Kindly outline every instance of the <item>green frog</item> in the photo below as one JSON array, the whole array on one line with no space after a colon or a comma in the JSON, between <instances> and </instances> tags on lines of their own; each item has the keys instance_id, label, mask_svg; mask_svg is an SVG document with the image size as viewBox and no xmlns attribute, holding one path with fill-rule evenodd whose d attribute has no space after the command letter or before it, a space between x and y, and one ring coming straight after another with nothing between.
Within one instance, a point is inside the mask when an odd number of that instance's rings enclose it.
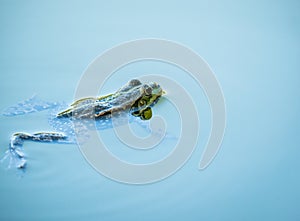
<instances>
[{"instance_id":1,"label":"green frog","mask_svg":"<svg viewBox=\"0 0 300 221\"><path fill-rule=\"evenodd\" d=\"M154 82L144 83L137 79L133 79L114 93L103 96L83 98L72 103L66 110L59 112L56 116L57 119L67 118L84 120L89 119L99 121L114 118L128 113L143 120L149 120L152 116L152 108L164 93L160 85ZM20 132L18 133L14 133L11 138L9 148L9 152L15 157L19 158L21 162L16 166L19 168L24 168L26 164L25 156L21 148L25 140L28 140L42 142L51 142L67 140L68 136L60 132L40 132L31 134Z\"/></svg>"},{"instance_id":2,"label":"green frog","mask_svg":"<svg viewBox=\"0 0 300 221\"><path fill-rule=\"evenodd\" d=\"M158 83L152 82L148 84L143 84L137 79L133 79L114 93L94 98L93 97L80 99L71 104L68 109L58 113L57 117L70 117L72 116L78 118L96 118L94 119L108 118L112 117L115 113L117 115L122 113L129 112L134 116L139 117L143 120L149 120L152 116L152 111L151 106L153 106L163 94L163 91Z\"/></svg>"}]
</instances>

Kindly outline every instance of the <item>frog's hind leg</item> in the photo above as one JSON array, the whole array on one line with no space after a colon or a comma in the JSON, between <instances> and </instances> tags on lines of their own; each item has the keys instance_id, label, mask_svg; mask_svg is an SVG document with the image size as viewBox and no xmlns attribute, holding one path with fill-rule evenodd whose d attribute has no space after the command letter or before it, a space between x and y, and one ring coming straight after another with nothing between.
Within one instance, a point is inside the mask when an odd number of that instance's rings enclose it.
<instances>
[{"instance_id":1,"label":"frog's hind leg","mask_svg":"<svg viewBox=\"0 0 300 221\"><path fill-rule=\"evenodd\" d=\"M7 154L10 154L11 158L15 161L17 168L25 168L26 164L26 162L25 155L23 151L23 144L25 140L40 142L56 142L65 141L68 137L62 133L52 132L40 132L32 134L25 133L21 132L22 133L14 133L11 137L9 147L9 151L8 149Z\"/></svg>"}]
</instances>

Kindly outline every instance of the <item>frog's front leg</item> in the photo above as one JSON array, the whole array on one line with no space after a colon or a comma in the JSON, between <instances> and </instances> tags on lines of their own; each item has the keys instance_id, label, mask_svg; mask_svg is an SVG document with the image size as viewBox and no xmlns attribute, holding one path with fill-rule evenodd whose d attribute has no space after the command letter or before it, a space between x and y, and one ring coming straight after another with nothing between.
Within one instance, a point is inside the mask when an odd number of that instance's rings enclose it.
<instances>
[{"instance_id":1,"label":"frog's front leg","mask_svg":"<svg viewBox=\"0 0 300 221\"><path fill-rule=\"evenodd\" d=\"M21 149L25 140L41 142L51 142L64 140L68 137L62 133L52 132L40 132L32 134L30 134L21 132L19 133L15 133L11 136L9 148L9 152L15 157L19 158L21 160L19 164L16 166L19 168L23 168L27 165L26 164L25 156Z\"/></svg>"},{"instance_id":2,"label":"frog's front leg","mask_svg":"<svg viewBox=\"0 0 300 221\"><path fill-rule=\"evenodd\" d=\"M141 120L148 120L152 118L152 111L151 107L147 107L144 109L132 112L131 114L136 117L140 117Z\"/></svg>"}]
</instances>

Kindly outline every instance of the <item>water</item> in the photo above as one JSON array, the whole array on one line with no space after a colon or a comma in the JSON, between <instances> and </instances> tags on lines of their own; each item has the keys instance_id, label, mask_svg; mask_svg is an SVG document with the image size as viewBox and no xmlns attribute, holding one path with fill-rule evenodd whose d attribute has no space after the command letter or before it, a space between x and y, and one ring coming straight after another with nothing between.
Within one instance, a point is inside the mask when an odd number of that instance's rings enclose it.
<instances>
[{"instance_id":1,"label":"water","mask_svg":"<svg viewBox=\"0 0 300 221\"><path fill-rule=\"evenodd\" d=\"M85 68L97 55L121 42L146 37L154 37L174 40L188 46L205 58L213 69L223 89L227 108L227 129L221 150L211 165L205 171L198 171L197 167L210 130L210 115L208 103L203 92L187 74L174 66L157 62L138 62L122 68L109 79L103 89L103 93L114 91L130 79L145 74L163 74L173 78L188 89L200 114L200 134L196 149L188 162L176 173L163 181L146 185L127 185L113 181L99 174L87 163L75 144L63 145L27 142L24 147L28 158L28 167L26 173L0 166L0 216L1 220L52 220L57 219L80 220L184 220L298 220L300 216L298 207L300 199L299 188L299 123L299 29L299 3L295 1L265 1L198 2L173 3L153 1L145 3L130 1L120 3L82 2L52 2L46 3L29 1L17 3L5 2L0 3L2 32L0 38L0 73L1 95L0 111L35 94L47 101L72 103L76 86ZM3 155L8 145L10 135L17 131L31 132L51 129L47 119L48 111L9 118L1 115L0 154ZM114 154L131 162L152 162L172 151L172 141L149 152L137 152L118 143L109 132L105 130L107 141L116 143L110 148ZM178 112L166 101L154 108L155 114L164 116L167 112L168 132L177 136L179 130Z\"/></svg>"}]
</instances>

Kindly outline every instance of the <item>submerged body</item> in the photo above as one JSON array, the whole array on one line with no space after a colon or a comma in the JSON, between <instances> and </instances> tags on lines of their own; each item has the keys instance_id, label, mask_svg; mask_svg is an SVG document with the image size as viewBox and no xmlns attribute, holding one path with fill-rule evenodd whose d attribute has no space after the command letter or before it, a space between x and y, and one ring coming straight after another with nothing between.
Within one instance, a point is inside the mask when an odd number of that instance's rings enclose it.
<instances>
[{"instance_id":1,"label":"submerged body","mask_svg":"<svg viewBox=\"0 0 300 221\"><path fill-rule=\"evenodd\" d=\"M100 121L118 117L124 114L130 114L135 117L138 117L142 120L149 120L152 116L152 111L151 107L155 104L162 95L163 91L157 83L152 82L148 84L142 84L138 79L133 79L114 93L99 97L93 98L94 97L84 98L76 101L65 110L58 113L55 120L67 119L92 120ZM26 164L25 156L21 149L24 141L27 140L43 142L65 141L69 138L65 133L57 132L39 132L31 134L19 132L13 134L10 141L9 149L9 153L15 157L17 157L20 161L17 167L24 168Z\"/></svg>"}]
</instances>

